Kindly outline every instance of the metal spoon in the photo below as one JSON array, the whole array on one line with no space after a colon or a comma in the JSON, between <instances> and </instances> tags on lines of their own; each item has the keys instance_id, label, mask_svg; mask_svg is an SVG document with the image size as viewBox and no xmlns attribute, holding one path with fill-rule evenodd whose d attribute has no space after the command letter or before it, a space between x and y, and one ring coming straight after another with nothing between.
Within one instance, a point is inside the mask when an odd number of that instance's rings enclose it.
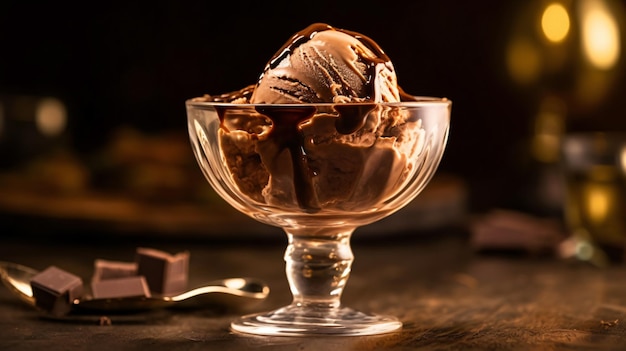
<instances>
[{"instance_id":1,"label":"metal spoon","mask_svg":"<svg viewBox=\"0 0 626 351\"><path fill-rule=\"evenodd\" d=\"M73 302L73 311L98 311L121 312L138 311L177 306L182 307L199 307L209 305L229 307L239 309L246 309L264 300L269 295L269 287L262 281L252 278L230 278L228 279L216 280L207 284L173 296L152 295L151 297L128 297L109 299L96 299L87 294ZM35 301L30 284L31 278L39 272L35 269L14 263L0 261L0 277L4 285L15 295L23 301L34 307Z\"/></svg>"}]
</instances>

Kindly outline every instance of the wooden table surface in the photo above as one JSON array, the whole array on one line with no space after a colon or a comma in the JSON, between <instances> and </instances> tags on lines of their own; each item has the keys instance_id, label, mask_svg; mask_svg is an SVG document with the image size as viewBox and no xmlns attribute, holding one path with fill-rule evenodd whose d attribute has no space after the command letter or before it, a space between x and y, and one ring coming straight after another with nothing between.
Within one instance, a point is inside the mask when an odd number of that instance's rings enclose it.
<instances>
[{"instance_id":1,"label":"wooden table surface","mask_svg":"<svg viewBox=\"0 0 626 351\"><path fill-rule=\"evenodd\" d=\"M271 350L619 350L626 349L626 267L619 266L603 270L569 263L550 257L511 255L478 254L471 251L464 235L441 233L438 237L395 238L353 241L355 264L342 300L345 305L361 310L398 316L405 326L399 332L373 337L258 337L232 333L228 323L240 312L220 309L184 310L164 310L134 315L110 316L112 325L99 325L99 316L60 320L51 320L19 301L4 288L0 286L0 350L205 350L209 349L230 350L254 349ZM59 243L15 237L0 241L0 260L15 262L41 269L53 264L85 277L91 276L94 258L132 260L136 246L149 246L172 252L190 250L190 283L225 277L252 276L264 279L270 284L271 292L267 300L253 309L260 311L290 303L290 295L284 273L283 251L286 245L282 241L254 243L248 241L223 243L197 240L151 241L147 238L122 239L66 240Z\"/></svg>"}]
</instances>

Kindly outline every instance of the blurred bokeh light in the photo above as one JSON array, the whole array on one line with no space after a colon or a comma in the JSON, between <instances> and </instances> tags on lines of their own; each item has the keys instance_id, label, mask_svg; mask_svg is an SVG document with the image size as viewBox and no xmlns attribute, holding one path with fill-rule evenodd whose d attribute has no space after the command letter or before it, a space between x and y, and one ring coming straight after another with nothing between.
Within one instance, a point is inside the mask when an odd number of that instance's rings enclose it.
<instances>
[{"instance_id":1,"label":"blurred bokeh light","mask_svg":"<svg viewBox=\"0 0 626 351\"><path fill-rule=\"evenodd\" d=\"M43 135L50 136L56 136L61 134L65 129L67 122L67 112L64 104L59 99L47 97L37 102L35 114L35 121L37 128Z\"/></svg>"},{"instance_id":2,"label":"blurred bokeh light","mask_svg":"<svg viewBox=\"0 0 626 351\"><path fill-rule=\"evenodd\" d=\"M548 5L543 12L541 20L541 27L547 39L553 42L558 43L564 40L570 29L570 19L567 11L563 5L559 3L553 3Z\"/></svg>"},{"instance_id":3,"label":"blurred bokeh light","mask_svg":"<svg viewBox=\"0 0 626 351\"><path fill-rule=\"evenodd\" d=\"M621 1L598 0L545 1L529 1L514 23L509 43L506 50L506 62L511 79L517 84L534 90L538 93L558 95L571 108L568 112L592 113L607 98L620 75L624 65L621 50L623 42L622 33L624 29L624 9Z\"/></svg>"}]
</instances>

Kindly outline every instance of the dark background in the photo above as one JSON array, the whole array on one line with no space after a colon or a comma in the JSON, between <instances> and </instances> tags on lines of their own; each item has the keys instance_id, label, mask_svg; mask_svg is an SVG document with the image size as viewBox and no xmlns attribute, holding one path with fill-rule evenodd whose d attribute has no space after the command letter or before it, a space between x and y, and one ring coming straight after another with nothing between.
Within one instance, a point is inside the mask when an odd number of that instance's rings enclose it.
<instances>
[{"instance_id":1,"label":"dark background","mask_svg":"<svg viewBox=\"0 0 626 351\"><path fill-rule=\"evenodd\" d=\"M524 145L532 129L532 119L542 89L530 90L515 86L505 71L505 48L512 26L531 2L522 0L512 1L325 1L305 2L257 1L217 2L196 0L137 2L50 2L5 0L0 5L0 96L26 95L55 96L67 103L69 111L69 130L72 144L78 152L87 153L100 148L116 128L125 124L147 132L174 131L186 132L185 100L206 93L216 94L238 89L255 82L265 63L292 34L314 22L325 22L334 26L363 33L378 42L395 64L399 82L404 90L415 95L444 96L453 100L452 124L449 144L441 166L442 171L460 175L470 182L472 191L479 194L484 187L497 194L519 188L525 177ZM599 120L622 120L625 113L623 78L611 91L602 107L590 113ZM491 200L477 200L477 206L492 206L506 200L497 195Z\"/></svg>"}]
</instances>

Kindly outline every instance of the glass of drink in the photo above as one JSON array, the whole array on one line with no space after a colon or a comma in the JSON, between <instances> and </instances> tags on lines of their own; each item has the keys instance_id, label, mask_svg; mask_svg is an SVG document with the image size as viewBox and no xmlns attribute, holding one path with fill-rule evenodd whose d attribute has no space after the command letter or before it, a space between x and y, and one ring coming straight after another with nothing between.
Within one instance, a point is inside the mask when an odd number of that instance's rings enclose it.
<instances>
[{"instance_id":1,"label":"glass of drink","mask_svg":"<svg viewBox=\"0 0 626 351\"><path fill-rule=\"evenodd\" d=\"M626 133L612 132L585 132L569 134L564 137L562 148L562 158L566 189L564 212L565 222L570 232L573 243L572 257L603 267L624 261L626 250Z\"/></svg>"}]
</instances>

